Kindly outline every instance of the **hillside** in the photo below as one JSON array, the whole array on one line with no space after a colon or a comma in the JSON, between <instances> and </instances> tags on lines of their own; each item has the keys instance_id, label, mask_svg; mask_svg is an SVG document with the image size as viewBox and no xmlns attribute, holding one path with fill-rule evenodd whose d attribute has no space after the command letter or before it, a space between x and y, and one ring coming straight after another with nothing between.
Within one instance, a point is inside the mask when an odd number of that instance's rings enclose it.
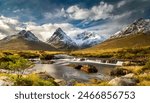
<instances>
[{"instance_id":1,"label":"hillside","mask_svg":"<svg viewBox=\"0 0 150 103\"><path fill-rule=\"evenodd\" d=\"M92 50L97 49L108 49L123 48L132 48L137 47L150 46L150 34L147 34L139 33L135 35L131 35L124 37L116 38L112 39L109 39L97 45L92 47L93 48L88 48L90 49L94 49Z\"/></svg>"},{"instance_id":2,"label":"hillside","mask_svg":"<svg viewBox=\"0 0 150 103\"><path fill-rule=\"evenodd\" d=\"M7 41L2 41L1 39L0 43L0 50L57 50L55 49L49 45L43 42L38 42L28 41L20 37L16 39L13 39L9 41L5 42Z\"/></svg>"},{"instance_id":3,"label":"hillside","mask_svg":"<svg viewBox=\"0 0 150 103\"><path fill-rule=\"evenodd\" d=\"M8 36L6 37L1 40L0 41L0 50L56 50L56 49L49 45L39 40L32 32L23 30L18 33L19 34Z\"/></svg>"}]
</instances>

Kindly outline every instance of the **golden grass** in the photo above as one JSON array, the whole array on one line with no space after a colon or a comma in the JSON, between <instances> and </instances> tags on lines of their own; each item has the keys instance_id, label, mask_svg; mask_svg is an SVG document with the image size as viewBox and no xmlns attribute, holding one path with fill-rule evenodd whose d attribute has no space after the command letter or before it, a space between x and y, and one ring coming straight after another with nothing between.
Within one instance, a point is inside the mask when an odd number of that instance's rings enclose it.
<instances>
[{"instance_id":1,"label":"golden grass","mask_svg":"<svg viewBox=\"0 0 150 103\"><path fill-rule=\"evenodd\" d=\"M141 71L143 67L144 66L123 66L123 68L129 70L135 74L139 74Z\"/></svg>"}]
</instances>

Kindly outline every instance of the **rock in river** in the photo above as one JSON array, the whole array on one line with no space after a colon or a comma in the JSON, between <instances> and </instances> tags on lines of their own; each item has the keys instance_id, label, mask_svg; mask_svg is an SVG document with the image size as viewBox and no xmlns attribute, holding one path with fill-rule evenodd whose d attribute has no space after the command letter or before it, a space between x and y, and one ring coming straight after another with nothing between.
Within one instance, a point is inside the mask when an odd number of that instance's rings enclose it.
<instances>
[{"instance_id":1,"label":"rock in river","mask_svg":"<svg viewBox=\"0 0 150 103\"><path fill-rule=\"evenodd\" d=\"M82 71L89 73L97 73L98 71L95 66L91 65L82 65L81 70Z\"/></svg>"}]
</instances>

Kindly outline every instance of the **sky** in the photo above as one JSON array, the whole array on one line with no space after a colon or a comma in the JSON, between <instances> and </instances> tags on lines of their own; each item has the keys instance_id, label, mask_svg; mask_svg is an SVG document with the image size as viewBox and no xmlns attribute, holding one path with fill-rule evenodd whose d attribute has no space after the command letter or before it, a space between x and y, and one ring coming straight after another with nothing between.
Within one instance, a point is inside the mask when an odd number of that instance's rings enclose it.
<instances>
[{"instance_id":1,"label":"sky","mask_svg":"<svg viewBox=\"0 0 150 103\"><path fill-rule=\"evenodd\" d=\"M50 37L58 27L62 28L67 34L68 35L72 37L85 31L91 32L99 34L99 35L107 38L111 35L125 27L129 24L140 18L150 19L150 0L0 0L0 38L2 38L6 36L7 35L12 35L24 29L29 30L42 40L44 40L44 41Z\"/></svg>"}]
</instances>

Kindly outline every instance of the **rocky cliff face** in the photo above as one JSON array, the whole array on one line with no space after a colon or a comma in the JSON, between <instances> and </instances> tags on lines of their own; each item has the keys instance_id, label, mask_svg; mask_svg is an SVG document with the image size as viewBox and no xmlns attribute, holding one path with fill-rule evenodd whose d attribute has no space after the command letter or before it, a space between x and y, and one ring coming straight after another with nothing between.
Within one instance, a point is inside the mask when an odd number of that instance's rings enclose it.
<instances>
[{"instance_id":1,"label":"rocky cliff face","mask_svg":"<svg viewBox=\"0 0 150 103\"><path fill-rule=\"evenodd\" d=\"M58 49L65 49L63 50L72 49L77 49L78 47L76 43L60 28L58 28L54 33L47 41L47 43L54 47Z\"/></svg>"}]
</instances>

